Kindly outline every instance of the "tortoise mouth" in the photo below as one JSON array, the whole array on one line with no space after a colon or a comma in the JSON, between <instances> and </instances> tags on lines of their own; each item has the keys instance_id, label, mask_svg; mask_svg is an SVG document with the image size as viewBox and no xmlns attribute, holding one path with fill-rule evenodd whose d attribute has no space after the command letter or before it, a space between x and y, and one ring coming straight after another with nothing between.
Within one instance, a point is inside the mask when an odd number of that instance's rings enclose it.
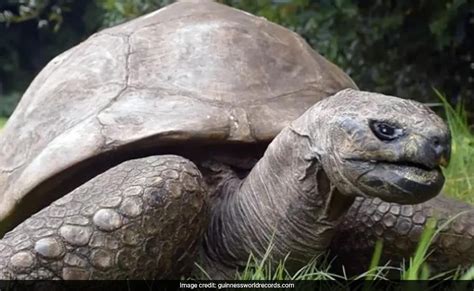
<instances>
[{"instance_id":1,"label":"tortoise mouth","mask_svg":"<svg viewBox=\"0 0 474 291\"><path fill-rule=\"evenodd\" d=\"M367 160L350 158L345 160L351 163L357 163L370 165L374 165L374 166L383 164L384 165L391 165L395 168L400 167L409 168L407 169L413 168L423 170L428 172L434 170L441 168L438 166L431 167L427 165L420 163L408 161L397 161L377 160Z\"/></svg>"},{"instance_id":2,"label":"tortoise mouth","mask_svg":"<svg viewBox=\"0 0 474 291\"><path fill-rule=\"evenodd\" d=\"M440 167L437 167L431 168L425 165L418 163L403 161L398 162L384 161L370 161L370 163L375 163L380 164L391 165L395 168L402 168L402 167L406 169L416 169L420 171L425 171L429 172Z\"/></svg>"},{"instance_id":3,"label":"tortoise mouth","mask_svg":"<svg viewBox=\"0 0 474 291\"><path fill-rule=\"evenodd\" d=\"M378 197L386 201L404 204L413 204L423 202L439 194L444 184L444 177L439 166L431 168L421 164L409 162L375 161L368 161L352 160L350 162L359 174L356 182L366 195Z\"/></svg>"}]
</instances>

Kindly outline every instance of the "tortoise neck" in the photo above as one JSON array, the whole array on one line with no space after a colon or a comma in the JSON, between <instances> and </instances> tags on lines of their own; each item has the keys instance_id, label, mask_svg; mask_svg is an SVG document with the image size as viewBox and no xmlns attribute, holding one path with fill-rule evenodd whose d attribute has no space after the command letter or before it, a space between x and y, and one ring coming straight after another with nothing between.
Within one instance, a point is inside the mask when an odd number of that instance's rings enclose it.
<instances>
[{"instance_id":1,"label":"tortoise neck","mask_svg":"<svg viewBox=\"0 0 474 291\"><path fill-rule=\"evenodd\" d=\"M206 235L204 245L208 256L214 261L218 261L233 267L246 266L250 253L262 258L271 245L272 262L282 260L289 254L290 263L304 263L326 250L331 240L334 230L342 215L349 207L354 198L345 199L331 184L321 166L317 157L312 154L309 139L286 127L269 146L265 153L246 178L242 181L233 180L231 187L225 187L221 189L231 189L226 193L221 193L219 201L215 204L212 214L210 226Z\"/></svg>"}]
</instances>

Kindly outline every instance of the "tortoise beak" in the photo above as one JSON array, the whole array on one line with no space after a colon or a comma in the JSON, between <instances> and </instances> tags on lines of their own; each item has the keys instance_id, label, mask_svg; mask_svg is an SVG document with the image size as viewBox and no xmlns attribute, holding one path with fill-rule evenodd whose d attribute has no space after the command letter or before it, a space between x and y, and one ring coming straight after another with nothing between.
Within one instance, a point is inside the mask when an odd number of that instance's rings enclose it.
<instances>
[{"instance_id":1,"label":"tortoise beak","mask_svg":"<svg viewBox=\"0 0 474 291\"><path fill-rule=\"evenodd\" d=\"M439 166L443 167L447 167L449 164L451 152L451 142L450 137L441 137L437 136L423 140L423 145L421 148L420 156L421 160L420 162L431 169Z\"/></svg>"},{"instance_id":2,"label":"tortoise beak","mask_svg":"<svg viewBox=\"0 0 474 291\"><path fill-rule=\"evenodd\" d=\"M437 165L443 167L448 167L450 161L451 151L451 141L450 137L447 137L440 142L440 139L435 139L435 141L432 145L432 151L434 152L434 156L437 161Z\"/></svg>"},{"instance_id":3,"label":"tortoise beak","mask_svg":"<svg viewBox=\"0 0 474 291\"><path fill-rule=\"evenodd\" d=\"M449 165L449 156L447 157L446 155L442 155L439 159L438 161L438 165L443 166L441 167L447 168Z\"/></svg>"}]
</instances>

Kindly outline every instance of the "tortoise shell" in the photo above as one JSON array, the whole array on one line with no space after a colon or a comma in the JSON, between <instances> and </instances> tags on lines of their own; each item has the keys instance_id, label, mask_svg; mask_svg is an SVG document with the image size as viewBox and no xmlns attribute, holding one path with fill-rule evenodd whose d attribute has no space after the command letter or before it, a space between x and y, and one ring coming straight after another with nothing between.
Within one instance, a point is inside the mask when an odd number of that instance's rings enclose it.
<instances>
[{"instance_id":1,"label":"tortoise shell","mask_svg":"<svg viewBox=\"0 0 474 291\"><path fill-rule=\"evenodd\" d=\"M357 88L353 81L341 70L316 52L296 33L260 17L210 1L181 1L131 21L96 33L83 42L53 59L39 74L31 84L0 136L0 233L4 232L35 212L100 172L129 157L125 153L180 146L191 147L196 144L224 145L267 144L288 124L321 99L346 88Z\"/></svg>"}]
</instances>

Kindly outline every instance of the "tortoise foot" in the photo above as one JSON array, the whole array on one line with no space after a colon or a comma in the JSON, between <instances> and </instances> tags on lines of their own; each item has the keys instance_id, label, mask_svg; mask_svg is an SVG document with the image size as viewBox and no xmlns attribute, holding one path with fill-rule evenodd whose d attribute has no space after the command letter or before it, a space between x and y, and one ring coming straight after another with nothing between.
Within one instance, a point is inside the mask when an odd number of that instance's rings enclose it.
<instances>
[{"instance_id":1,"label":"tortoise foot","mask_svg":"<svg viewBox=\"0 0 474 291\"><path fill-rule=\"evenodd\" d=\"M178 277L188 272L198 248L200 238L206 224L207 216L207 195L201 174L193 163L181 157L168 155L150 157L127 161L94 178L31 217L6 235L0 242L0 278L11 279L153 279Z\"/></svg>"}]
</instances>

